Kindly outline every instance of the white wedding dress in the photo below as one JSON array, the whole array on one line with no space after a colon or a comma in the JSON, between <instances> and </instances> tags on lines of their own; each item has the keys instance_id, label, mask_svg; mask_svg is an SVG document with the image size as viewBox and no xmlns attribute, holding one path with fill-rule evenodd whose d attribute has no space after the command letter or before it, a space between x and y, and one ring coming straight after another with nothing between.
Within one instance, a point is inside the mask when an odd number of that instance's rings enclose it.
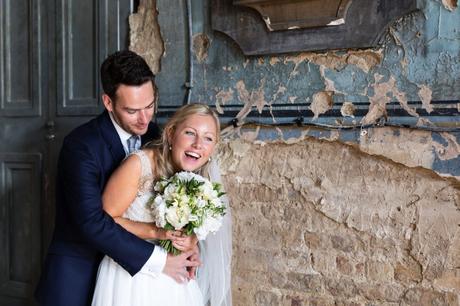
<instances>
[{"instance_id":1,"label":"white wedding dress","mask_svg":"<svg viewBox=\"0 0 460 306\"><path fill-rule=\"evenodd\" d=\"M151 306L155 305L180 306L204 306L203 297L199 287L197 281L193 280L180 284L170 277L163 273L159 273L155 275L139 272L133 277L117 263L109 257L105 256L100 264L92 304L94 306ZM135 199L126 211L123 216L124 217L134 221L147 222L154 222L150 212L146 205L152 195L153 185L153 178L150 161L147 155L142 151L138 151L134 153L140 158L142 167L142 172L139 189Z\"/></svg>"}]
</instances>

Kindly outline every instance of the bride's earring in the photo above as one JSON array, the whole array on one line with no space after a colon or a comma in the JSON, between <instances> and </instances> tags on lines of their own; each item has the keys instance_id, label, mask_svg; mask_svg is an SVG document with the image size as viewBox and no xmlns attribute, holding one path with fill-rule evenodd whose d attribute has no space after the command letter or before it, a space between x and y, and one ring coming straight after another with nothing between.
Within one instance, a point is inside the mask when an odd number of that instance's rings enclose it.
<instances>
[{"instance_id":1,"label":"bride's earring","mask_svg":"<svg viewBox=\"0 0 460 306\"><path fill-rule=\"evenodd\" d=\"M169 150L171 151L172 150L172 146L170 144L169 146Z\"/></svg>"}]
</instances>

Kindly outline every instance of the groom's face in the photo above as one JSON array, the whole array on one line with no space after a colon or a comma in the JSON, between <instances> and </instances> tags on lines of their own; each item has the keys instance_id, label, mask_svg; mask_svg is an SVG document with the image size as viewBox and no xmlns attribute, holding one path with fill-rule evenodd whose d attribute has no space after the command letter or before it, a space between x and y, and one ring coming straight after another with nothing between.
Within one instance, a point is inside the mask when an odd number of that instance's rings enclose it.
<instances>
[{"instance_id":1,"label":"groom's face","mask_svg":"<svg viewBox=\"0 0 460 306\"><path fill-rule=\"evenodd\" d=\"M108 111L112 113L115 121L127 132L133 135L142 135L147 132L148 126L154 115L155 103L155 93L152 83L149 81L139 86L120 85L116 92L115 102L106 95L103 96L104 105Z\"/></svg>"}]
</instances>

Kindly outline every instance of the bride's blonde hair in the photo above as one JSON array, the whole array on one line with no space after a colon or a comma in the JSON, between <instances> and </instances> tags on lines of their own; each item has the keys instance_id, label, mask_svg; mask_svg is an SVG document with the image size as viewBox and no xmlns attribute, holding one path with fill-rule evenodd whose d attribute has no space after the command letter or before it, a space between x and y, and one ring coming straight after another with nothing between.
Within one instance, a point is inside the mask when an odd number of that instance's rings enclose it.
<instances>
[{"instance_id":1,"label":"bride's blonde hair","mask_svg":"<svg viewBox=\"0 0 460 306\"><path fill-rule=\"evenodd\" d=\"M147 143L144 147L154 151L153 162L153 166L155 170L154 176L157 179L161 177L170 177L178 170L173 167L171 152L170 141L178 125L184 121L190 116L195 115L211 116L213 118L216 125L216 137L215 144L217 144L220 138L220 124L217 115L208 105L197 103L193 104L187 104L178 109L168 121L163 129L162 136L160 140ZM207 169L209 162L207 161L203 166L193 172L207 177Z\"/></svg>"}]
</instances>

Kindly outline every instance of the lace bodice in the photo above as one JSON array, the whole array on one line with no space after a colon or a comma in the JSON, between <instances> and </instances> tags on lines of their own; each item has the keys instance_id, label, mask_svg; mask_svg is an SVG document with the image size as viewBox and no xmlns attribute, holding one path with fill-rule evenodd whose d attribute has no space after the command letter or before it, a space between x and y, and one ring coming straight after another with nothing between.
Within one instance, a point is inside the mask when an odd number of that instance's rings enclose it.
<instances>
[{"instance_id":1,"label":"lace bodice","mask_svg":"<svg viewBox=\"0 0 460 306\"><path fill-rule=\"evenodd\" d=\"M150 159L144 151L140 150L132 153L129 155L135 155L140 158L141 166L141 175L138 188L137 194L134 200L122 216L126 218L134 221L147 222L154 222L153 215L152 217L150 209L148 206L153 195L154 195L153 191L154 181Z\"/></svg>"}]
</instances>

